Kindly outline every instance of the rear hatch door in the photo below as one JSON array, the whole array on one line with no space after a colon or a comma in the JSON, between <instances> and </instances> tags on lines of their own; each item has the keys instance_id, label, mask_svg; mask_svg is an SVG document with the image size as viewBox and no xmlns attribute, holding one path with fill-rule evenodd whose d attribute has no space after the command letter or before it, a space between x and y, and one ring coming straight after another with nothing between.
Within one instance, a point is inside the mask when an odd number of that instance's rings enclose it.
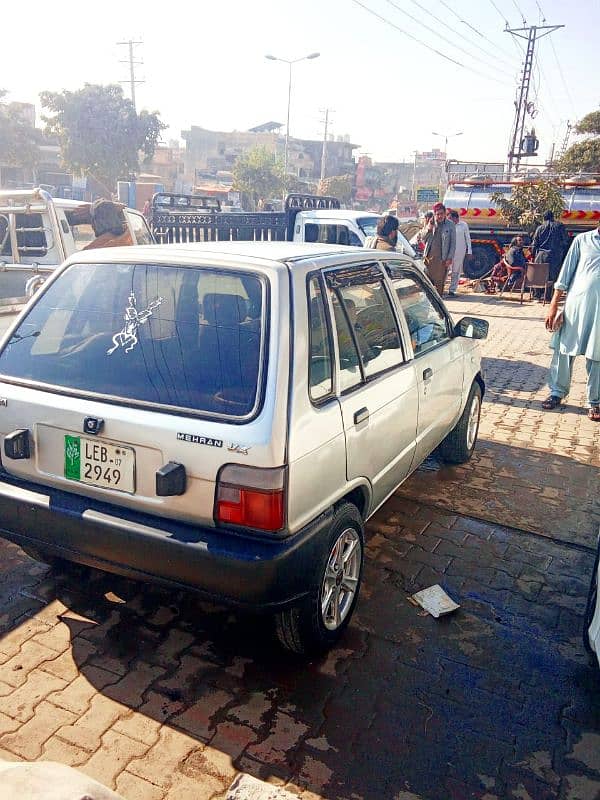
<instances>
[{"instance_id":1,"label":"rear hatch door","mask_svg":"<svg viewBox=\"0 0 600 800\"><path fill-rule=\"evenodd\" d=\"M285 436L272 436L273 423L285 432L285 417L273 410L287 405L276 400L287 391L286 377L267 367L281 359L277 337L269 340L272 286L266 273L230 269L124 263L73 263L44 288L35 303L8 336L0 354L0 433L4 436L19 430L29 430L30 458L15 459L2 455L3 466L11 475L134 509L198 523L212 523L215 484L220 468L227 463L242 463L263 468L283 464ZM186 472L185 493L165 495L158 489L157 473L177 469L180 463Z\"/></svg>"}]
</instances>

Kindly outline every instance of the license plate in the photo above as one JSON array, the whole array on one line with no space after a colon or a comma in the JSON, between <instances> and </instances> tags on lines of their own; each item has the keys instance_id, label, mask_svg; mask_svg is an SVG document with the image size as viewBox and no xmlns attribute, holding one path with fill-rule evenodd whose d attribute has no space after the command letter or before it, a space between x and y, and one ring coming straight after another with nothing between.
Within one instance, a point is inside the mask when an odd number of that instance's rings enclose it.
<instances>
[{"instance_id":1,"label":"license plate","mask_svg":"<svg viewBox=\"0 0 600 800\"><path fill-rule=\"evenodd\" d=\"M95 486L131 493L135 493L135 452L132 448L82 436L64 434L64 475L67 479Z\"/></svg>"}]
</instances>

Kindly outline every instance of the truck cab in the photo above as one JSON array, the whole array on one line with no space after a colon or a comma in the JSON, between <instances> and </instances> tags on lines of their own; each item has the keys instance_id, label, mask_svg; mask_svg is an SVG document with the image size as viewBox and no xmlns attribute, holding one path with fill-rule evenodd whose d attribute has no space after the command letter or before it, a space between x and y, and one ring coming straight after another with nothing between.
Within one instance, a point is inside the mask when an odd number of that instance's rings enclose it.
<instances>
[{"instance_id":1,"label":"truck cab","mask_svg":"<svg viewBox=\"0 0 600 800\"><path fill-rule=\"evenodd\" d=\"M294 224L293 241L308 242L316 242L324 244L334 244L363 247L367 237L376 235L380 215L372 213L347 209L333 210L300 211L297 215ZM397 250L411 257L415 258L415 251L399 230Z\"/></svg>"},{"instance_id":2,"label":"truck cab","mask_svg":"<svg viewBox=\"0 0 600 800\"><path fill-rule=\"evenodd\" d=\"M68 257L81 250L95 238L91 222L91 203L87 202L53 197L43 188L24 190L0 191L0 268L2 272L0 283L0 303L21 302L32 294L52 271ZM134 244L152 244L154 239L142 214L134 209L124 208L125 219Z\"/></svg>"}]
</instances>

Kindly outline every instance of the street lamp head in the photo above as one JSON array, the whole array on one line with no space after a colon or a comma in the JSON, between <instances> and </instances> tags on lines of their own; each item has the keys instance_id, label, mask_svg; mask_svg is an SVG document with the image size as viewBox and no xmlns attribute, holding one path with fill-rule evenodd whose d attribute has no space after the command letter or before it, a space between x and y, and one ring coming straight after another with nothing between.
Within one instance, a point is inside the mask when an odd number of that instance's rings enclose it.
<instances>
[{"instance_id":1,"label":"street lamp head","mask_svg":"<svg viewBox=\"0 0 600 800\"><path fill-rule=\"evenodd\" d=\"M266 54L265 57L266 59L271 60L278 60L278 58L270 54Z\"/></svg>"},{"instance_id":2,"label":"street lamp head","mask_svg":"<svg viewBox=\"0 0 600 800\"><path fill-rule=\"evenodd\" d=\"M306 56L306 59L314 59L319 57L320 55L320 53L319 52L315 52Z\"/></svg>"},{"instance_id":3,"label":"street lamp head","mask_svg":"<svg viewBox=\"0 0 600 800\"><path fill-rule=\"evenodd\" d=\"M464 132L460 131L462 132L458 132L454 134L456 136L463 135Z\"/></svg>"}]
</instances>

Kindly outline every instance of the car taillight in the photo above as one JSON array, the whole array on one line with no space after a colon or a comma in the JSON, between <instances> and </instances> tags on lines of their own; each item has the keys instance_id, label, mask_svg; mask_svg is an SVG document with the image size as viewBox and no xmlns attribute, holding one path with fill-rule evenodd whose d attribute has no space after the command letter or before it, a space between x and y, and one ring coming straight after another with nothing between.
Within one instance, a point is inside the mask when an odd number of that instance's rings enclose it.
<instances>
[{"instance_id":1,"label":"car taillight","mask_svg":"<svg viewBox=\"0 0 600 800\"><path fill-rule=\"evenodd\" d=\"M227 465L221 471L216 486L215 521L219 524L232 524L267 531L277 531L283 528L285 523L285 468L264 469L235 465Z\"/></svg>"}]
</instances>

